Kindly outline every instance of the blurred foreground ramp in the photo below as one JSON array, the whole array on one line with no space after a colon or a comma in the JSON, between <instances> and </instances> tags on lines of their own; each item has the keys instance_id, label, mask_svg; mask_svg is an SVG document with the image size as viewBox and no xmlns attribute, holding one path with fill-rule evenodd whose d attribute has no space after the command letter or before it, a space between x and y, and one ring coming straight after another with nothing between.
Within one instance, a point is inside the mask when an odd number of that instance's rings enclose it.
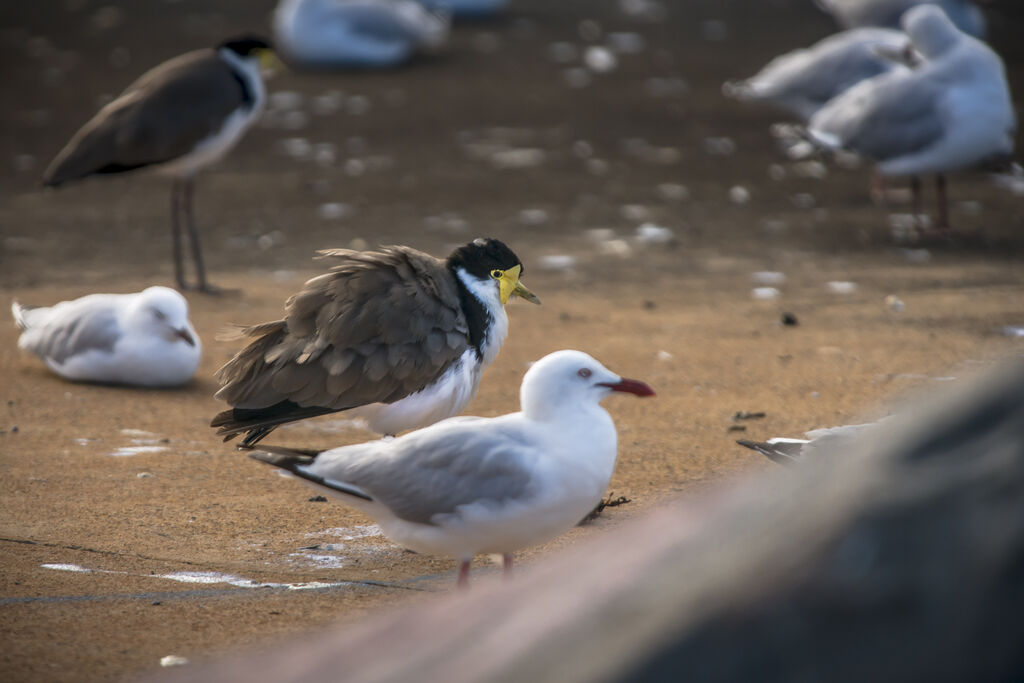
<instances>
[{"instance_id":1,"label":"blurred foreground ramp","mask_svg":"<svg viewBox=\"0 0 1024 683\"><path fill-rule=\"evenodd\" d=\"M545 681L983 681L1024 679L1024 360L1017 358L976 380L958 382L944 395L903 412L871 432L850 451L792 468L765 472L714 496L660 509L539 566L509 582L478 583L466 594L452 594L345 629L328 630L242 656L191 665L154 679L169 681Z\"/></svg>"}]
</instances>

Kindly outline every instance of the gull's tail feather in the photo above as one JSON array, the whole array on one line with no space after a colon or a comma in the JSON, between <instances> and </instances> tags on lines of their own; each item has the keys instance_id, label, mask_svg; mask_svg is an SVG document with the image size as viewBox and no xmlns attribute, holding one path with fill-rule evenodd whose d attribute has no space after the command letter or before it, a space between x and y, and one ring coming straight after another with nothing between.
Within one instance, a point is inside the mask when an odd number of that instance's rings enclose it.
<instances>
[{"instance_id":1,"label":"gull's tail feather","mask_svg":"<svg viewBox=\"0 0 1024 683\"><path fill-rule=\"evenodd\" d=\"M317 456L324 452L313 449L304 449L269 446L263 446L249 454L251 458L282 469L321 487L371 502L373 498L357 487L341 482L329 479L309 471L305 468L314 462ZM239 445L240 450L251 450L250 446Z\"/></svg>"},{"instance_id":2,"label":"gull's tail feather","mask_svg":"<svg viewBox=\"0 0 1024 683\"><path fill-rule=\"evenodd\" d=\"M791 466L799 463L801 459L801 450L808 441L793 439L771 439L765 442L758 442L742 439L737 441L738 444L756 451L780 465Z\"/></svg>"}]
</instances>

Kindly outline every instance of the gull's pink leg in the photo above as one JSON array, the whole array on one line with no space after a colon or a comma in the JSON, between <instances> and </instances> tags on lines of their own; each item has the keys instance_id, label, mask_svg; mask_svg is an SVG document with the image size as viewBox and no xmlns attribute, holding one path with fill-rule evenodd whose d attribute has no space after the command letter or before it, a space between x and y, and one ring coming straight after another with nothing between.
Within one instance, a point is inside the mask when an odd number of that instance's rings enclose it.
<instances>
[{"instance_id":1,"label":"gull's pink leg","mask_svg":"<svg viewBox=\"0 0 1024 683\"><path fill-rule=\"evenodd\" d=\"M510 578L511 576L513 565L513 555L510 553L504 553L503 556L503 570L505 578Z\"/></svg>"},{"instance_id":2,"label":"gull's pink leg","mask_svg":"<svg viewBox=\"0 0 1024 683\"><path fill-rule=\"evenodd\" d=\"M471 560L465 560L460 563L456 584L457 589L468 589L469 585L469 575L471 563Z\"/></svg>"}]
</instances>

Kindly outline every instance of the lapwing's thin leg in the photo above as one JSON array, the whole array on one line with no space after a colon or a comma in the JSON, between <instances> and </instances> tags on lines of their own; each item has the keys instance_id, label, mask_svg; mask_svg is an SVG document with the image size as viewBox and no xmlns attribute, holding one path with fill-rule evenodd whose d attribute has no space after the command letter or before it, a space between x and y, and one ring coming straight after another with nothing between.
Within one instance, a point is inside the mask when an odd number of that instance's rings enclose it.
<instances>
[{"instance_id":1,"label":"lapwing's thin leg","mask_svg":"<svg viewBox=\"0 0 1024 683\"><path fill-rule=\"evenodd\" d=\"M196 269L197 289L202 292L210 294L218 293L217 289L209 285L207 281L198 231L195 223L193 207L194 183L194 176L188 176L183 181L183 198L184 212L190 237L193 260Z\"/></svg>"},{"instance_id":2,"label":"lapwing's thin leg","mask_svg":"<svg viewBox=\"0 0 1024 683\"><path fill-rule=\"evenodd\" d=\"M936 177L937 224L936 229L946 231L950 231L949 212L947 189L947 184L945 175L940 173Z\"/></svg>"},{"instance_id":3,"label":"lapwing's thin leg","mask_svg":"<svg viewBox=\"0 0 1024 683\"><path fill-rule=\"evenodd\" d=\"M175 179L172 183L171 192L172 249L173 255L175 276L179 289L186 290L187 286L184 279L182 256L181 208L181 185L179 180Z\"/></svg>"},{"instance_id":4,"label":"lapwing's thin leg","mask_svg":"<svg viewBox=\"0 0 1024 683\"><path fill-rule=\"evenodd\" d=\"M468 560L460 562L456 585L457 589L468 589L469 585L469 575L471 563L471 560Z\"/></svg>"},{"instance_id":5,"label":"lapwing's thin leg","mask_svg":"<svg viewBox=\"0 0 1024 683\"><path fill-rule=\"evenodd\" d=\"M510 553L504 553L503 556L503 574L506 579L511 577L513 566L513 555Z\"/></svg>"},{"instance_id":6,"label":"lapwing's thin leg","mask_svg":"<svg viewBox=\"0 0 1024 683\"><path fill-rule=\"evenodd\" d=\"M920 178L916 175L911 177L910 181L911 201L911 209L913 217L914 225L919 228L923 228L921 217L923 209L922 202L922 190Z\"/></svg>"}]
</instances>

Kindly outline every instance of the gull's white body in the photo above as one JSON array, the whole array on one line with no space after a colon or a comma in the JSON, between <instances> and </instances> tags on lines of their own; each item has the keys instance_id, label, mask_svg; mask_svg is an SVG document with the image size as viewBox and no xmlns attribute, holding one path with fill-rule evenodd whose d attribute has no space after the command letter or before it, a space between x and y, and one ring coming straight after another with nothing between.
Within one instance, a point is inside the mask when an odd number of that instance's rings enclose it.
<instances>
[{"instance_id":1,"label":"gull's white body","mask_svg":"<svg viewBox=\"0 0 1024 683\"><path fill-rule=\"evenodd\" d=\"M403 62L419 50L436 48L446 40L450 23L448 17L432 13L415 0L281 0L274 14L275 42L288 57L304 65L327 67L361 66L368 67L387 67Z\"/></svg>"},{"instance_id":2,"label":"gull's white body","mask_svg":"<svg viewBox=\"0 0 1024 683\"><path fill-rule=\"evenodd\" d=\"M201 344L188 318L187 302L176 291L163 287L152 287L136 294L95 294L59 303L52 307L26 308L14 302L12 309L16 322L24 329L19 339L19 347L39 355L51 370L65 379L156 387L181 385L190 380L194 374L201 356ZM182 330L195 342L189 345L181 335ZM158 320L155 311L164 317Z\"/></svg>"},{"instance_id":3,"label":"gull's white body","mask_svg":"<svg viewBox=\"0 0 1024 683\"><path fill-rule=\"evenodd\" d=\"M334 464L339 458L364 457L387 461L396 445L417 449L429 449L434 438L457 437L462 432L488 432L491 436L491 447L514 448L519 464L531 470L533 491L528 497L504 502L483 499L460 505L455 511L437 514L429 525L399 519L385 506L324 489L328 493L363 511L377 522L386 536L402 546L419 552L467 560L480 553L508 553L550 540L572 527L596 507L606 490L614 469L617 452L617 434L610 415L596 404L592 410L579 412L575 420L547 424L528 419L521 412L494 418L456 417L395 439L384 439L364 445L340 448L322 454L308 470L329 478Z\"/></svg>"},{"instance_id":4,"label":"gull's white body","mask_svg":"<svg viewBox=\"0 0 1024 683\"><path fill-rule=\"evenodd\" d=\"M924 61L917 69L893 72L863 81L828 103L810 121L807 132L822 145L860 153L875 160L882 175L897 176L949 172L1012 153L1016 120L1002 61L988 46L958 31L941 11L930 4L910 10L904 19L907 32Z\"/></svg>"},{"instance_id":5,"label":"gull's white body","mask_svg":"<svg viewBox=\"0 0 1024 683\"><path fill-rule=\"evenodd\" d=\"M598 504L611 479L617 455L617 432L610 416L599 403L614 390L651 395L649 387L613 374L591 357L577 351L559 351L539 360L525 375L521 391L522 411L494 418L454 417L399 437L320 452L313 461L295 465L260 454L253 456L305 476L322 477L326 485L303 481L367 513L393 541L418 552L447 556L466 562L478 553L510 553L551 539L575 525ZM621 388L626 385L643 387L641 391Z\"/></svg>"}]
</instances>

